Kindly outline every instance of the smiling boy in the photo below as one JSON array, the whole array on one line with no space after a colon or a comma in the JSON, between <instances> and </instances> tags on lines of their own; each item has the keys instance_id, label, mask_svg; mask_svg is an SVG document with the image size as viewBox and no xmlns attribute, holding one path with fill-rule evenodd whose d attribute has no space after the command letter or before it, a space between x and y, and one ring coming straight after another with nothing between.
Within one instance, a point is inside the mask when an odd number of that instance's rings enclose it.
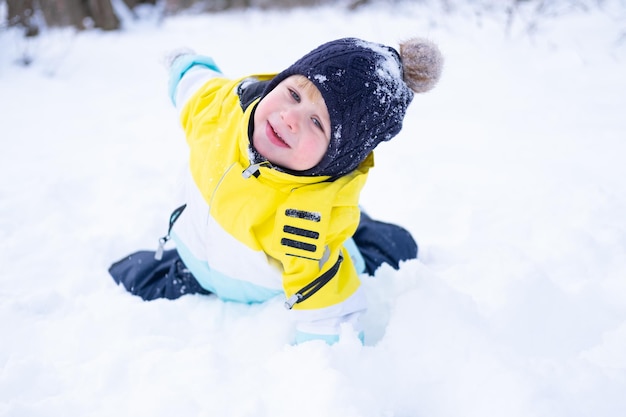
<instances>
[{"instance_id":1,"label":"smiling boy","mask_svg":"<svg viewBox=\"0 0 626 417\"><path fill-rule=\"evenodd\" d=\"M400 44L400 53L391 47L347 37L323 44L277 75L259 75L235 80L225 79L211 58L187 53L174 58L170 71L170 96L177 107L190 151L189 179L186 183L184 205L171 216L170 229L177 248L166 252L162 262L152 261L153 252L138 252L113 265L110 271L116 281L144 299L175 298L188 293L212 293L224 300L248 303L263 302L281 295L296 324L295 343L313 339L335 342L344 323L363 335L359 320L367 305L358 274L366 272L372 275L383 262L397 269L400 261L417 257L417 247L411 235L400 226L373 221L359 210L359 196L373 162L373 148L398 134L408 106L416 93L430 90L439 78L442 60L436 45L416 38Z\"/></svg>"},{"instance_id":2,"label":"smiling boy","mask_svg":"<svg viewBox=\"0 0 626 417\"><path fill-rule=\"evenodd\" d=\"M254 122L253 145L257 151L267 159L277 165L296 171L308 170L318 164L326 152L330 139L330 118L322 96L313 83L303 76L299 75L294 75L287 78L265 96L263 100L257 106L254 116Z\"/></svg>"}]
</instances>

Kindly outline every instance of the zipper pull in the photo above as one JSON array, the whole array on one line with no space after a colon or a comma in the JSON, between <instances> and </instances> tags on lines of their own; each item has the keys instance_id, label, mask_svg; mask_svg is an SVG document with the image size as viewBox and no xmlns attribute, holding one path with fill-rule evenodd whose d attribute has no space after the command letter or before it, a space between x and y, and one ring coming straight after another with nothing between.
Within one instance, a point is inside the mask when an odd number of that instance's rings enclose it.
<instances>
[{"instance_id":1,"label":"zipper pull","mask_svg":"<svg viewBox=\"0 0 626 417\"><path fill-rule=\"evenodd\" d=\"M295 304L299 302L302 298L303 296L299 293L295 293L295 294L291 296L288 300L285 301L284 305L286 309L291 310Z\"/></svg>"},{"instance_id":2,"label":"zipper pull","mask_svg":"<svg viewBox=\"0 0 626 417\"><path fill-rule=\"evenodd\" d=\"M169 234L159 239L158 247L155 253L154 258L155 260L159 261L162 259L165 245L169 239Z\"/></svg>"},{"instance_id":3,"label":"zipper pull","mask_svg":"<svg viewBox=\"0 0 626 417\"><path fill-rule=\"evenodd\" d=\"M242 173L243 178L247 179L251 177L252 176L257 177L260 175L259 168L260 164L250 164Z\"/></svg>"},{"instance_id":4,"label":"zipper pull","mask_svg":"<svg viewBox=\"0 0 626 417\"><path fill-rule=\"evenodd\" d=\"M170 234L173 226L186 207L186 203L174 210L170 216L168 229L167 234L163 237L159 239L159 243L156 253L155 251L154 259L158 261L162 259L163 254L165 245L170 238Z\"/></svg>"}]
</instances>

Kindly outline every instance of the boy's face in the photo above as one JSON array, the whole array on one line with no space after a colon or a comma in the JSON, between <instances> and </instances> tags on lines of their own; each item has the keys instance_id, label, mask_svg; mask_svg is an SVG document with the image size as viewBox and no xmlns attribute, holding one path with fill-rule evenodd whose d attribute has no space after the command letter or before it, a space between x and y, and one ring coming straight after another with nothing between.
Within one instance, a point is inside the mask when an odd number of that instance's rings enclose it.
<instances>
[{"instance_id":1,"label":"boy's face","mask_svg":"<svg viewBox=\"0 0 626 417\"><path fill-rule=\"evenodd\" d=\"M255 149L264 157L272 163L292 170L299 171L310 169L319 163L326 152L330 141L330 117L324 101L318 89L306 77L295 75L287 78L281 82L259 102L254 115L254 130L252 139Z\"/></svg>"}]
</instances>

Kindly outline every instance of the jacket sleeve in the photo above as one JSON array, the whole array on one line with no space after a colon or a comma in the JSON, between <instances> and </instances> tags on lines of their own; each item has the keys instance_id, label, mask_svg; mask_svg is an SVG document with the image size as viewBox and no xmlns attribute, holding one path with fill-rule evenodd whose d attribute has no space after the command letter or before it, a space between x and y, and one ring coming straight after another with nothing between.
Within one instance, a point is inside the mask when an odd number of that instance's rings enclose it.
<instances>
[{"instance_id":1,"label":"jacket sleeve","mask_svg":"<svg viewBox=\"0 0 626 417\"><path fill-rule=\"evenodd\" d=\"M205 56L193 54L184 54L175 58L170 67L168 87L169 95L172 102L180 113L191 96L203 85L209 80L222 74L212 58Z\"/></svg>"},{"instance_id":2,"label":"jacket sleeve","mask_svg":"<svg viewBox=\"0 0 626 417\"><path fill-rule=\"evenodd\" d=\"M310 278L302 280L296 286L290 285L286 295L293 298L294 291L301 292L309 282L323 274L333 272L333 266L338 263L338 269L329 281L307 299L293 306L297 318L295 342L300 343L310 340L323 340L330 344L338 341L343 326L351 327L362 340L363 334L359 319L366 307L366 303L360 283L358 266L358 253L352 253L348 248L347 243L353 233L357 223L353 220L333 222L332 232L328 234L325 243L329 256L323 268L319 269L315 264L308 260L300 258L295 258L289 263L285 272L299 276L298 272L304 273ZM344 209L344 218L351 217L358 219L358 209ZM307 291L302 291L303 296Z\"/></svg>"},{"instance_id":3,"label":"jacket sleeve","mask_svg":"<svg viewBox=\"0 0 626 417\"><path fill-rule=\"evenodd\" d=\"M367 301L359 277L361 260L350 241L360 222L359 195L367 177L367 172L374 163L370 156L359 170L330 182L320 182L291 191L286 201L278 208L273 227L273 245L266 250L282 263L283 287L287 301L285 306L292 309L292 316L296 323L296 343L313 339L321 339L330 343L337 341L344 325L353 328L357 333L361 332L358 319L367 307Z\"/></svg>"}]
</instances>

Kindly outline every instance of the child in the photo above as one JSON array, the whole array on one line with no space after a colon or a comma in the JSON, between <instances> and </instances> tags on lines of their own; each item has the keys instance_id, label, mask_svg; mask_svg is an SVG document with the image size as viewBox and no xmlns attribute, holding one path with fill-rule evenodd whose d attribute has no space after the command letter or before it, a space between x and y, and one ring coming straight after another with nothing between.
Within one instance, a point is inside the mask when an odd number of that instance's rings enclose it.
<instances>
[{"instance_id":1,"label":"child","mask_svg":"<svg viewBox=\"0 0 626 417\"><path fill-rule=\"evenodd\" d=\"M109 269L115 280L143 299L174 298L190 293L215 294L222 299L247 303L263 302L282 294L296 322L296 343L318 338L332 343L338 340L341 324L348 323L360 333L358 319L367 307L358 273L372 274L384 262L397 269L400 261L417 258L417 246L409 233L399 226L375 221L359 211L359 195L373 162L373 148L399 134L407 107L415 94L430 90L440 78L442 59L437 47L428 41L412 39L401 44L399 53L391 47L348 37L323 44L277 75L259 75L235 80L225 79L211 58L188 53L174 57L170 69L170 97L178 110L190 150L190 165L184 204L171 215L168 234L161 240L161 247L172 236L177 249L156 252L142 251L128 256Z\"/></svg>"}]
</instances>

